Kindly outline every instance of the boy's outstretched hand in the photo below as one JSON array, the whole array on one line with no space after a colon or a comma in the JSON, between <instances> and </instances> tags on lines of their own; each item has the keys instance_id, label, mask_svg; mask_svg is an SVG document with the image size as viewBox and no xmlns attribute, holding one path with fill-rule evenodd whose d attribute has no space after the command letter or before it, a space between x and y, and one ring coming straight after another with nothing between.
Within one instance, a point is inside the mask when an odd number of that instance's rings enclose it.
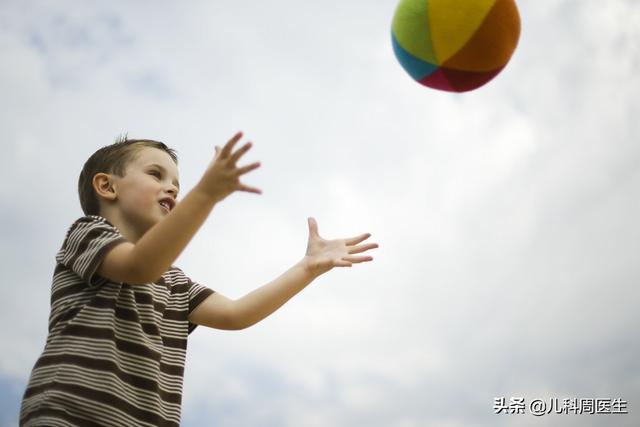
<instances>
[{"instance_id":1,"label":"boy's outstretched hand","mask_svg":"<svg viewBox=\"0 0 640 427\"><path fill-rule=\"evenodd\" d=\"M308 217L309 237L306 254L304 259L307 270L314 275L318 276L330 270L334 267L350 267L355 263L368 262L374 259L370 256L356 256L353 254L359 254L378 247L377 243L359 244L370 237L370 232L349 238L326 240L320 237L318 233L318 226L316 220Z\"/></svg>"},{"instance_id":2,"label":"boy's outstretched hand","mask_svg":"<svg viewBox=\"0 0 640 427\"><path fill-rule=\"evenodd\" d=\"M260 189L247 186L240 182L240 176L241 176L259 167L261 163L257 162L243 167L237 167L237 163L240 159L251 147L251 142L248 142L234 152L233 149L235 145L242 137L242 132L237 132L222 148L215 146L215 156L201 180L198 187L217 202L221 201L235 191L241 191L262 194Z\"/></svg>"}]
</instances>

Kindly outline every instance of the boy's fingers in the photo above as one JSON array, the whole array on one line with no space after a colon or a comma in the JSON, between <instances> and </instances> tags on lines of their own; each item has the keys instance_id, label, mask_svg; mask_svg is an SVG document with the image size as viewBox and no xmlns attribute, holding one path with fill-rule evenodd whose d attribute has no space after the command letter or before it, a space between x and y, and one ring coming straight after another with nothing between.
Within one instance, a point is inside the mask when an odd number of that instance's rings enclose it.
<instances>
[{"instance_id":1,"label":"boy's fingers","mask_svg":"<svg viewBox=\"0 0 640 427\"><path fill-rule=\"evenodd\" d=\"M341 259L352 263L356 263L372 261L374 257L366 256L358 256L360 257L352 256L346 256L348 257L344 257Z\"/></svg>"},{"instance_id":2,"label":"boy's fingers","mask_svg":"<svg viewBox=\"0 0 640 427\"><path fill-rule=\"evenodd\" d=\"M347 245L355 245L365 240L371 236L371 234L370 233L366 233L361 235L346 239L345 241Z\"/></svg>"},{"instance_id":3,"label":"boy's fingers","mask_svg":"<svg viewBox=\"0 0 640 427\"><path fill-rule=\"evenodd\" d=\"M262 190L261 190L257 188L247 186L243 184L240 184L238 188L238 191L248 192L258 194L262 194Z\"/></svg>"},{"instance_id":4,"label":"boy's fingers","mask_svg":"<svg viewBox=\"0 0 640 427\"><path fill-rule=\"evenodd\" d=\"M345 260L345 258L341 259L343 260L336 261L334 262L334 266L339 267L351 267L352 265L352 263L348 261Z\"/></svg>"},{"instance_id":5,"label":"boy's fingers","mask_svg":"<svg viewBox=\"0 0 640 427\"><path fill-rule=\"evenodd\" d=\"M241 139L243 134L240 130L239 132L234 135L225 145L222 150L222 156L225 157L229 156L232 150L234 145Z\"/></svg>"},{"instance_id":6,"label":"boy's fingers","mask_svg":"<svg viewBox=\"0 0 640 427\"><path fill-rule=\"evenodd\" d=\"M315 236L318 237L319 237L318 225L316 220L312 217L309 217L308 220L310 234Z\"/></svg>"},{"instance_id":7,"label":"boy's fingers","mask_svg":"<svg viewBox=\"0 0 640 427\"><path fill-rule=\"evenodd\" d=\"M248 142L234 153L231 155L230 159L233 164L236 164L239 159L243 155L252 147L252 143Z\"/></svg>"},{"instance_id":8,"label":"boy's fingers","mask_svg":"<svg viewBox=\"0 0 640 427\"><path fill-rule=\"evenodd\" d=\"M239 176L245 174L250 171L260 167L260 162L256 162L254 163L237 169L234 173L235 176Z\"/></svg>"},{"instance_id":9,"label":"boy's fingers","mask_svg":"<svg viewBox=\"0 0 640 427\"><path fill-rule=\"evenodd\" d=\"M366 251L372 249L378 248L378 244L374 243L370 244L352 247L349 251L349 254L361 253Z\"/></svg>"}]
</instances>

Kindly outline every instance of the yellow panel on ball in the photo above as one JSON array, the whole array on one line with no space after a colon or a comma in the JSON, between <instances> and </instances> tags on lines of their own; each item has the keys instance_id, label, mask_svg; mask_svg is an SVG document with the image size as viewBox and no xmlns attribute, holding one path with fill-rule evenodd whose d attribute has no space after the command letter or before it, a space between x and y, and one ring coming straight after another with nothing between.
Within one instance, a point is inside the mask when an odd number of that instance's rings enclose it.
<instances>
[{"instance_id":1,"label":"yellow panel on ball","mask_svg":"<svg viewBox=\"0 0 640 427\"><path fill-rule=\"evenodd\" d=\"M496 0L429 0L424 2L428 3L429 26L433 48L438 64L442 64L459 51L476 32L491 9Z\"/></svg>"},{"instance_id":2,"label":"yellow panel on ball","mask_svg":"<svg viewBox=\"0 0 640 427\"><path fill-rule=\"evenodd\" d=\"M511 0L496 0L494 5L470 40L454 55L442 63L444 67L453 69L480 72L492 71L505 66L509 60L518 42L520 30L520 22L515 3Z\"/></svg>"}]
</instances>

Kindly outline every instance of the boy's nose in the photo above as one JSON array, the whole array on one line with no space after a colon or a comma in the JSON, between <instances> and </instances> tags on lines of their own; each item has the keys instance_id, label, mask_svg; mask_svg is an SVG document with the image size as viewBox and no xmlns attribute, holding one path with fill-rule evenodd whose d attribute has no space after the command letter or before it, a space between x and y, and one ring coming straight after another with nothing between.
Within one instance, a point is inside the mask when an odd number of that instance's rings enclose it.
<instances>
[{"instance_id":1,"label":"boy's nose","mask_svg":"<svg viewBox=\"0 0 640 427\"><path fill-rule=\"evenodd\" d=\"M174 185L170 185L166 190L168 194L170 194L174 199L177 198L178 192L178 188Z\"/></svg>"}]
</instances>

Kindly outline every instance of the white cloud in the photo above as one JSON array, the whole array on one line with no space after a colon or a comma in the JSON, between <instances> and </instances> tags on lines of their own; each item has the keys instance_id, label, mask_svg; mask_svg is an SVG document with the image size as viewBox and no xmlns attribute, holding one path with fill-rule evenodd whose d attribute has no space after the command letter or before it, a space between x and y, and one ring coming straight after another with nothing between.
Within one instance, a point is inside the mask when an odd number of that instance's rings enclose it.
<instances>
[{"instance_id":1,"label":"white cloud","mask_svg":"<svg viewBox=\"0 0 640 427\"><path fill-rule=\"evenodd\" d=\"M265 191L262 196L238 193L219 206L177 263L194 278L234 298L274 278L305 254L308 215L317 217L323 237L342 237L369 231L380 245L371 264L329 272L262 324L238 333L198 330L191 338L185 385L184 425L205 425L201 414L208 413L222 425L513 426L521 419L492 415L493 397L523 394L529 398L610 396L638 400L638 342L629 326L638 323L638 204L639 176L638 122L640 13L633 1L519 2L524 32L510 66L484 88L464 95L442 94L414 84L392 57L388 29L395 4L363 2L302 3L283 0L250 4L227 1L183 4L6 2L0 17L0 50L6 60L0 70L3 112L0 123L4 151L1 254L6 263L2 312L1 341L11 343L0 361L2 375L25 380L44 342L52 259L70 222L80 215L74 187L82 161L121 132L164 140L180 152L182 187L192 187L210 160L214 144L222 144L239 128L255 143L245 162L262 161L263 167L245 178ZM566 417L562 425L596 425L600 418ZM542 417L539 425L557 425L558 418ZM611 421L631 425L632 416Z\"/></svg>"}]
</instances>

